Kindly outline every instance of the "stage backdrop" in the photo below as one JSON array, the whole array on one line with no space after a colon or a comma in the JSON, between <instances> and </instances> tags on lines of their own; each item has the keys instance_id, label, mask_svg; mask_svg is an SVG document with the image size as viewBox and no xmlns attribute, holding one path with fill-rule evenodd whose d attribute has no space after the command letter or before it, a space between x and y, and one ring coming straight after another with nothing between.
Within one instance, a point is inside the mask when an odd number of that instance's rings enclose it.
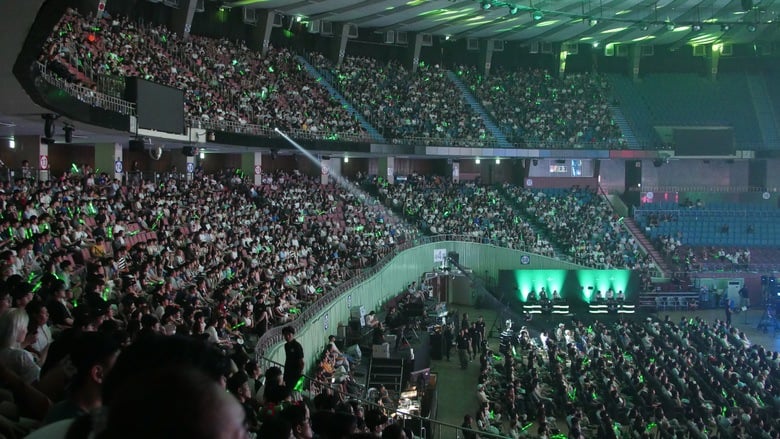
<instances>
[{"instance_id":1,"label":"stage backdrop","mask_svg":"<svg viewBox=\"0 0 780 439\"><path fill-rule=\"evenodd\" d=\"M590 302L596 297L598 291L605 292L611 288L617 294L620 290L625 293L626 303L634 304L638 298L639 285L639 275L630 270L558 270L554 269L536 270L530 269L526 270L519 269L515 270L499 270L499 294L510 303L518 306L527 301L531 291L537 294L544 287L551 299L554 291L558 291L562 298L566 300L574 311L585 309Z\"/></svg>"}]
</instances>

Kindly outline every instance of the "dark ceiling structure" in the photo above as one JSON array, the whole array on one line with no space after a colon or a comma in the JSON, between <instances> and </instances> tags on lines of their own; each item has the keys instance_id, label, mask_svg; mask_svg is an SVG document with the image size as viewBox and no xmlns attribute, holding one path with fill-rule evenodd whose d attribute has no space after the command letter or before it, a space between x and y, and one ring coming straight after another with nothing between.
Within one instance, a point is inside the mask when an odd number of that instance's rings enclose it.
<instances>
[{"instance_id":1,"label":"dark ceiling structure","mask_svg":"<svg viewBox=\"0 0 780 439\"><path fill-rule=\"evenodd\" d=\"M306 21L324 21L355 24L362 29L372 29L378 32L414 32L455 39L468 38L491 39L508 41L590 43L692 44L743 43L774 41L780 39L779 6L774 0L360 0L238 0L224 3L225 7L239 7L268 9Z\"/></svg>"}]
</instances>

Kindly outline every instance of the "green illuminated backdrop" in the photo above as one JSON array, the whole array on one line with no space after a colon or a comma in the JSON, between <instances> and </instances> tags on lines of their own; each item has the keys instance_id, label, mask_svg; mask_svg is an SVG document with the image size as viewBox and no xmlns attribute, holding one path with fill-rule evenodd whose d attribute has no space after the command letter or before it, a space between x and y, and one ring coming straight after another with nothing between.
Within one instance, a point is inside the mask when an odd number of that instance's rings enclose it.
<instances>
[{"instance_id":1,"label":"green illuminated backdrop","mask_svg":"<svg viewBox=\"0 0 780 439\"><path fill-rule=\"evenodd\" d=\"M531 291L538 294L543 286L548 293L548 297L552 297L552 293L557 290L572 306L581 305L586 306L595 296L597 291L605 292L611 288L616 294L620 291L624 291L627 302L634 303L638 295L639 287L639 276L630 270L560 270L552 269L536 270L499 270L499 293L511 298L515 301L526 302Z\"/></svg>"}]
</instances>

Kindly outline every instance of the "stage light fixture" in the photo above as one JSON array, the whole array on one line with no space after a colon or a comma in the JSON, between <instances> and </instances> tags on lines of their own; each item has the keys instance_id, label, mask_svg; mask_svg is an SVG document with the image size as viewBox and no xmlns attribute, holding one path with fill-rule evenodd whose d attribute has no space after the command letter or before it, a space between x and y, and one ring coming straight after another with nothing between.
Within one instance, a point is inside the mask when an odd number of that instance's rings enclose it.
<instances>
[{"instance_id":1,"label":"stage light fixture","mask_svg":"<svg viewBox=\"0 0 780 439\"><path fill-rule=\"evenodd\" d=\"M674 31L675 27L675 25L673 22L669 21L668 20L665 24L666 30L669 31Z\"/></svg>"},{"instance_id":2,"label":"stage light fixture","mask_svg":"<svg viewBox=\"0 0 780 439\"><path fill-rule=\"evenodd\" d=\"M756 32L757 28L755 24L750 24L747 26L747 30L752 33L755 32Z\"/></svg>"},{"instance_id":3,"label":"stage light fixture","mask_svg":"<svg viewBox=\"0 0 780 439\"><path fill-rule=\"evenodd\" d=\"M343 160L345 162L343 163L348 163L349 161L349 157L347 156L345 156Z\"/></svg>"},{"instance_id":4,"label":"stage light fixture","mask_svg":"<svg viewBox=\"0 0 780 439\"><path fill-rule=\"evenodd\" d=\"M589 21L589 26L591 26L592 27L597 25L598 23L598 19L592 18L590 18Z\"/></svg>"},{"instance_id":5,"label":"stage light fixture","mask_svg":"<svg viewBox=\"0 0 780 439\"><path fill-rule=\"evenodd\" d=\"M725 32L730 30L731 29L731 25L727 23L723 23L722 25L721 23L721 31Z\"/></svg>"},{"instance_id":6,"label":"stage light fixture","mask_svg":"<svg viewBox=\"0 0 780 439\"><path fill-rule=\"evenodd\" d=\"M698 32L702 30L702 25L699 23L694 23L691 28L693 32Z\"/></svg>"},{"instance_id":7,"label":"stage light fixture","mask_svg":"<svg viewBox=\"0 0 780 439\"><path fill-rule=\"evenodd\" d=\"M475 162L476 164L480 164L481 162L480 158L476 158Z\"/></svg>"},{"instance_id":8,"label":"stage light fixture","mask_svg":"<svg viewBox=\"0 0 780 439\"><path fill-rule=\"evenodd\" d=\"M515 15L519 12L519 8L516 6L510 6L509 9L509 14L511 15Z\"/></svg>"},{"instance_id":9,"label":"stage light fixture","mask_svg":"<svg viewBox=\"0 0 780 439\"><path fill-rule=\"evenodd\" d=\"M484 10L489 10L492 6L492 2L488 0L483 0L481 4L481 8Z\"/></svg>"},{"instance_id":10,"label":"stage light fixture","mask_svg":"<svg viewBox=\"0 0 780 439\"><path fill-rule=\"evenodd\" d=\"M15 149L15 139L13 136L9 138L8 145L10 149Z\"/></svg>"},{"instance_id":11,"label":"stage light fixture","mask_svg":"<svg viewBox=\"0 0 780 439\"><path fill-rule=\"evenodd\" d=\"M532 13L532 17L534 21L539 21L543 19L544 15L542 11L538 10L534 10Z\"/></svg>"},{"instance_id":12,"label":"stage light fixture","mask_svg":"<svg viewBox=\"0 0 780 439\"><path fill-rule=\"evenodd\" d=\"M496 158L495 161L496 164L500 164L501 163L501 159L500 158Z\"/></svg>"}]
</instances>

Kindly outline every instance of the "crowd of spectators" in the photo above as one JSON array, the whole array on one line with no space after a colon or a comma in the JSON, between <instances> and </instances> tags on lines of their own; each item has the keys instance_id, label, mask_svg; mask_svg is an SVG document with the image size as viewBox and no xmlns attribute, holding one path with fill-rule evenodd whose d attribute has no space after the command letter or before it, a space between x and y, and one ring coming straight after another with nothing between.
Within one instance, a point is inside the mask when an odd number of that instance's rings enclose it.
<instances>
[{"instance_id":1,"label":"crowd of spectators","mask_svg":"<svg viewBox=\"0 0 780 439\"><path fill-rule=\"evenodd\" d=\"M339 135L357 138L366 135L358 120L309 75L286 49L271 48L263 55L247 47L245 43L193 35L186 40L162 26L137 24L124 17L82 15L70 8L56 26L44 46L40 60L59 75L96 90L122 96L121 82L99 78L138 77L185 90L186 113L207 127L219 127L232 122L232 129L249 130L254 126L270 126L314 137L335 138ZM333 66L323 55L315 53L309 58L365 119L389 139L396 141L436 142L450 145L483 146L492 141L492 135L479 114L473 111L460 93L453 93L453 85L441 66L421 63L414 72L397 61L382 62L374 58L346 56L340 66ZM594 144L621 147L620 130L612 121L607 102L609 92L606 80L596 74L571 74L561 78L542 70L497 71L488 77L479 74L475 67L459 67L458 72L487 111L512 142L533 144L542 147L583 147Z\"/></svg>"},{"instance_id":2,"label":"crowd of spectators","mask_svg":"<svg viewBox=\"0 0 780 439\"><path fill-rule=\"evenodd\" d=\"M507 435L512 438L529 437L553 437L561 433L563 418L570 438L576 439L593 437L606 438L685 437L774 438L780 436L780 425L777 417L780 412L780 354L750 343L746 335L722 321L708 323L699 318L689 319L684 317L676 324L667 317L664 321L656 320L585 324L577 321L542 330L533 338L525 327L516 332L516 355L497 356L487 348L481 355L481 371L476 395L480 405L474 418L467 414L464 424L490 433Z\"/></svg>"},{"instance_id":3,"label":"crowd of spectators","mask_svg":"<svg viewBox=\"0 0 780 439\"><path fill-rule=\"evenodd\" d=\"M555 252L549 242L534 231L524 213L507 201L497 188L470 182L454 183L450 180L439 177L427 177L415 174L410 176L407 181L391 185L383 184L381 180L375 180L373 184L378 192L380 201L395 210L402 212L405 218L422 231L432 235L449 234L469 236L482 242L553 257Z\"/></svg>"},{"instance_id":4,"label":"crowd of spectators","mask_svg":"<svg viewBox=\"0 0 780 439\"><path fill-rule=\"evenodd\" d=\"M591 189L575 187L566 191L549 194L542 191L505 184L504 188L510 199L518 205L523 213L552 237L555 242L575 263L599 269L631 269L639 272L644 291L649 287L654 266L650 257L627 229L623 226L622 221L604 198L599 196Z\"/></svg>"},{"instance_id":5,"label":"crowd of spectators","mask_svg":"<svg viewBox=\"0 0 780 439\"><path fill-rule=\"evenodd\" d=\"M561 78L545 70L535 69L510 71L498 68L488 76L482 74L474 67L460 66L457 73L469 86L475 96L510 140L516 143L527 143L542 148L562 148L585 147L594 144L606 145L612 148L621 147L622 143L620 129L614 124L607 101L609 94L609 85L605 77L595 74L568 74Z\"/></svg>"},{"instance_id":6,"label":"crowd of spectators","mask_svg":"<svg viewBox=\"0 0 780 439\"><path fill-rule=\"evenodd\" d=\"M388 139L402 139L413 138L423 143L434 139L449 145L482 146L492 139L492 134L485 126L481 116L475 113L465 101L461 94L453 91L453 84L446 75L446 70L437 65L429 65L421 62L415 71L411 71L397 61L382 62L374 58L345 56L341 66L334 66L322 54L312 54L310 58L316 67L328 73L332 83L372 125Z\"/></svg>"},{"instance_id":7,"label":"crowd of spectators","mask_svg":"<svg viewBox=\"0 0 780 439\"><path fill-rule=\"evenodd\" d=\"M231 171L187 181L174 179L123 186L85 166L52 181L38 182L23 180L3 184L0 193L0 228L0 296L0 372L11 377L4 383L24 383L26 391L44 392L41 401L62 401L61 375L51 375L51 368L73 353L72 336L96 330L125 345L153 334L178 335L200 339L207 344L241 352L239 339L250 345L272 325L283 325L297 318L302 309L364 268L374 264L400 242L416 234L354 191L293 172L264 175L261 186L246 186ZM41 421L47 410L38 406L33 418ZM17 404L26 404L27 393L14 395ZM18 437L4 430L7 437Z\"/></svg>"},{"instance_id":8,"label":"crowd of spectators","mask_svg":"<svg viewBox=\"0 0 780 439\"><path fill-rule=\"evenodd\" d=\"M84 16L70 8L52 31L43 48L40 61L69 80L76 81L101 92L116 92L119 98L123 90L107 90L98 87L97 77L138 77L180 89L185 92L185 110L187 115L210 127L219 127L222 122L231 122L237 126L258 125L324 138L336 138L340 135L363 136L363 129L358 121L296 62L291 51L271 47L265 55L248 48L245 43L192 35L186 40L162 26L141 25L123 17L102 17Z\"/></svg>"}]
</instances>

